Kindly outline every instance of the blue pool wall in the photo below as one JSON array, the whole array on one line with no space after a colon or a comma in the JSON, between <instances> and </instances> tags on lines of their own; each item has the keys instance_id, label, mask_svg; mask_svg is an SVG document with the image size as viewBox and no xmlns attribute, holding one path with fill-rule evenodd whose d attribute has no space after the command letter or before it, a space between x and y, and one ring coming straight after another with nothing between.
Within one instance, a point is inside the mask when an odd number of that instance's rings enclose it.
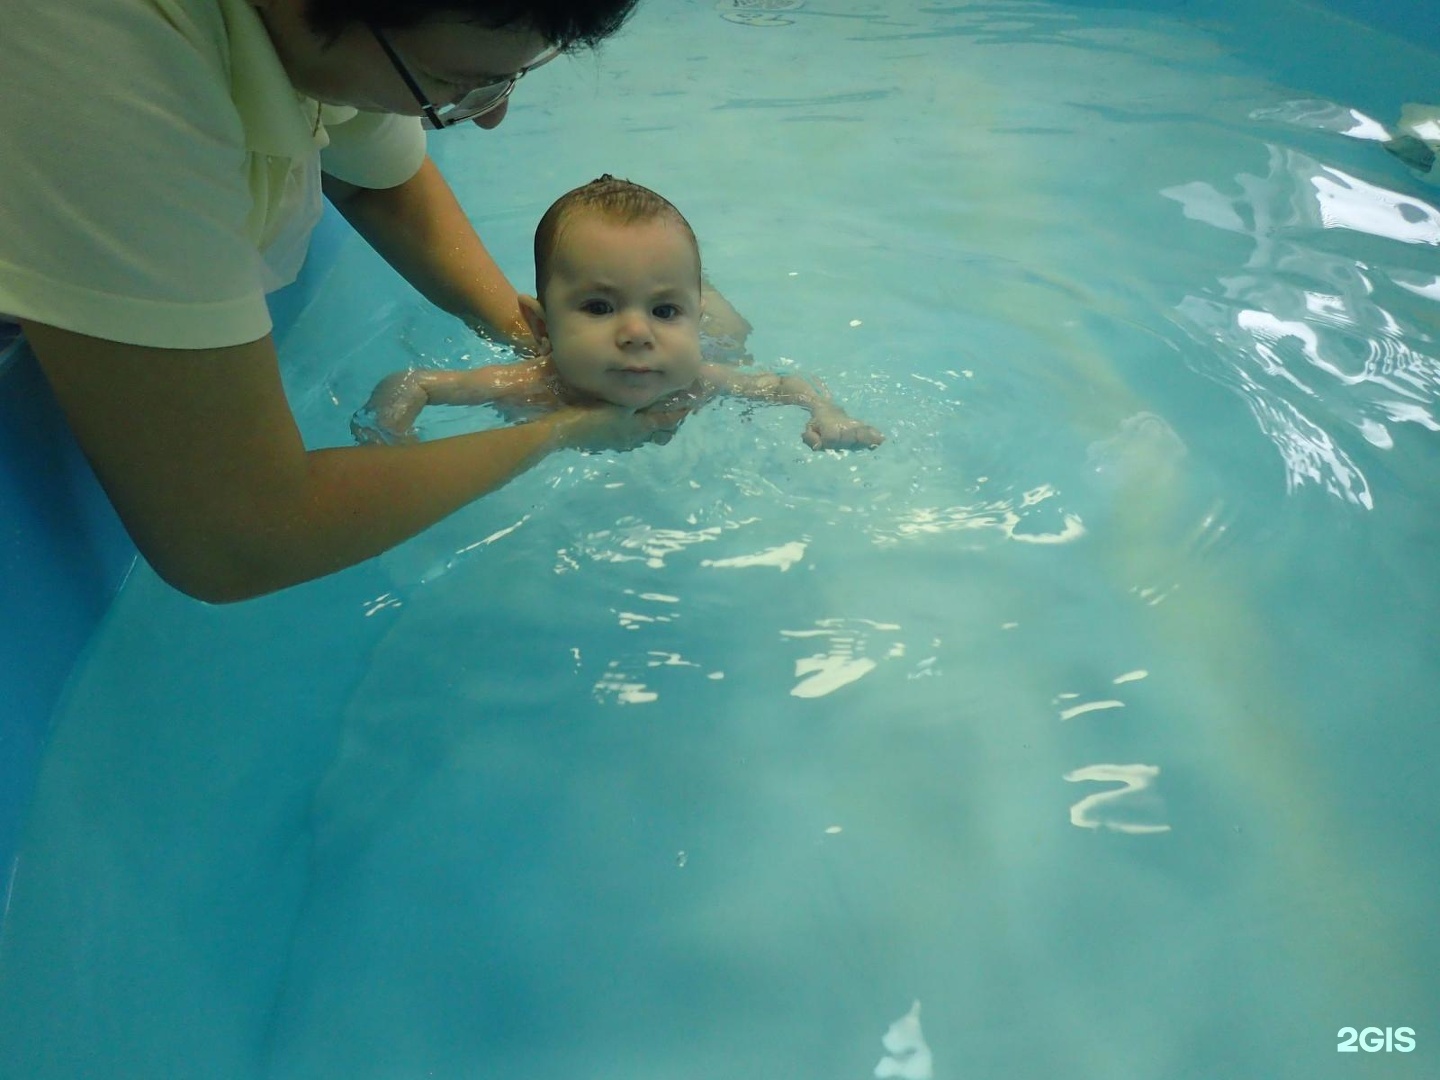
<instances>
[{"instance_id":1,"label":"blue pool wall","mask_svg":"<svg viewBox=\"0 0 1440 1080\"><path fill-rule=\"evenodd\" d=\"M104 613L135 557L131 544L73 439L31 354L21 343L0 358L0 520L5 523L0 555L5 645L0 651L0 805L0 848L9 863L42 745L48 716L75 660Z\"/></svg>"},{"instance_id":2,"label":"blue pool wall","mask_svg":"<svg viewBox=\"0 0 1440 1080\"><path fill-rule=\"evenodd\" d=\"M0 866L5 870L0 885L8 887L24 812L33 787L49 721L69 675L136 560L137 553L68 428L32 353L22 342L0 351L0 568L0 625L5 626L4 647L0 649ZM316 232L307 264L294 284L269 296L277 340L294 324L333 265L350 228L329 209Z\"/></svg>"},{"instance_id":3,"label":"blue pool wall","mask_svg":"<svg viewBox=\"0 0 1440 1080\"><path fill-rule=\"evenodd\" d=\"M1436 51L1440 51L1440 4L1435 0L1329 0L1316 6L1327 8L1355 21L1396 35ZM1434 101L1432 97L1424 100Z\"/></svg>"},{"instance_id":4,"label":"blue pool wall","mask_svg":"<svg viewBox=\"0 0 1440 1080\"><path fill-rule=\"evenodd\" d=\"M137 556L68 430L31 355L22 346L0 354L0 625L6 628L0 656L0 864L8 886L24 811L31 794L50 719L67 680ZM1411 65L1394 61L1400 44L1372 37L1360 42L1334 29L1334 18L1347 19L1387 33L1411 45L1440 53L1440 0L1299 0L1328 29L1311 33L1295 23L1295 10L1234 0L1064 0L1072 6L1116 10L1150 10L1235 27L1229 44L1236 55L1274 74L1276 81L1359 108L1385 123L1392 122L1401 102L1440 100L1440 87L1419 84ZM326 212L300 280L270 298L278 338L295 322L334 263L350 230L331 210Z\"/></svg>"}]
</instances>

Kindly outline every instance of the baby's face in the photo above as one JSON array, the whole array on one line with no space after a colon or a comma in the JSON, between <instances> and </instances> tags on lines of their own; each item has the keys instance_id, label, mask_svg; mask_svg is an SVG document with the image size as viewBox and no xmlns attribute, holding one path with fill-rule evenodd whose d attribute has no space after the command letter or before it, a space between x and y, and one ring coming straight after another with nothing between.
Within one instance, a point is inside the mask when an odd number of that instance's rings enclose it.
<instances>
[{"instance_id":1,"label":"baby's face","mask_svg":"<svg viewBox=\"0 0 1440 1080\"><path fill-rule=\"evenodd\" d=\"M629 408L641 409L697 382L701 363L699 324L701 312L698 258L689 235L681 225L666 218L620 225L591 214L565 224L552 260L544 310L552 363L566 384L585 395Z\"/></svg>"}]
</instances>

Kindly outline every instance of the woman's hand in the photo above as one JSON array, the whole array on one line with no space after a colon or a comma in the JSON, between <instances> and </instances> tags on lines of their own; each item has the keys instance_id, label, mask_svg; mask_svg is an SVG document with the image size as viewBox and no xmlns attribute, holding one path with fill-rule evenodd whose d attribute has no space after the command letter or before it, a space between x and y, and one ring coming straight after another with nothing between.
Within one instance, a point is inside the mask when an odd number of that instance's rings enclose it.
<instances>
[{"instance_id":1,"label":"woman's hand","mask_svg":"<svg viewBox=\"0 0 1440 1080\"><path fill-rule=\"evenodd\" d=\"M478 315L464 315L461 319L473 333L487 343L510 349L521 359L533 359L544 352L528 329L520 322L504 330L494 329Z\"/></svg>"},{"instance_id":2,"label":"woman's hand","mask_svg":"<svg viewBox=\"0 0 1440 1080\"><path fill-rule=\"evenodd\" d=\"M627 451L651 442L663 445L669 441L690 411L689 407L678 407L655 410L634 411L606 403L564 406L554 414L554 428L559 446L584 452Z\"/></svg>"}]
</instances>

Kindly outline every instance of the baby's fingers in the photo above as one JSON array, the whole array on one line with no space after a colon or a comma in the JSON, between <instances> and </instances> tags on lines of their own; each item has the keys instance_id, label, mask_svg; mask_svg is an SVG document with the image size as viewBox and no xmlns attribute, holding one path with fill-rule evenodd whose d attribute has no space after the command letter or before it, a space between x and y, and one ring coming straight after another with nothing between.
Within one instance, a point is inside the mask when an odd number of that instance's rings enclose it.
<instances>
[{"instance_id":1,"label":"baby's fingers","mask_svg":"<svg viewBox=\"0 0 1440 1080\"><path fill-rule=\"evenodd\" d=\"M812 422L806 429L802 436L803 441L813 450L840 450L869 449L878 446L885 438L876 428L855 422L833 427L826 427L817 422Z\"/></svg>"},{"instance_id":2,"label":"baby's fingers","mask_svg":"<svg viewBox=\"0 0 1440 1080\"><path fill-rule=\"evenodd\" d=\"M859 448L873 449L883 443L885 437L878 429L865 425L861 425L854 434L855 445Z\"/></svg>"}]
</instances>

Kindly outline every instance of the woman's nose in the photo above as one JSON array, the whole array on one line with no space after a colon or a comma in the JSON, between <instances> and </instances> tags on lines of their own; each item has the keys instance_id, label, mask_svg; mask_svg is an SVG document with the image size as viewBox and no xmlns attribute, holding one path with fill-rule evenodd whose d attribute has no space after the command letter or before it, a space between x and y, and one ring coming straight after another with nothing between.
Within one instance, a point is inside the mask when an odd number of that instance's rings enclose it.
<instances>
[{"instance_id":1,"label":"woman's nose","mask_svg":"<svg viewBox=\"0 0 1440 1080\"><path fill-rule=\"evenodd\" d=\"M494 108L474 118L471 122L487 130L494 129L503 121L508 111L509 100L507 98Z\"/></svg>"}]
</instances>

